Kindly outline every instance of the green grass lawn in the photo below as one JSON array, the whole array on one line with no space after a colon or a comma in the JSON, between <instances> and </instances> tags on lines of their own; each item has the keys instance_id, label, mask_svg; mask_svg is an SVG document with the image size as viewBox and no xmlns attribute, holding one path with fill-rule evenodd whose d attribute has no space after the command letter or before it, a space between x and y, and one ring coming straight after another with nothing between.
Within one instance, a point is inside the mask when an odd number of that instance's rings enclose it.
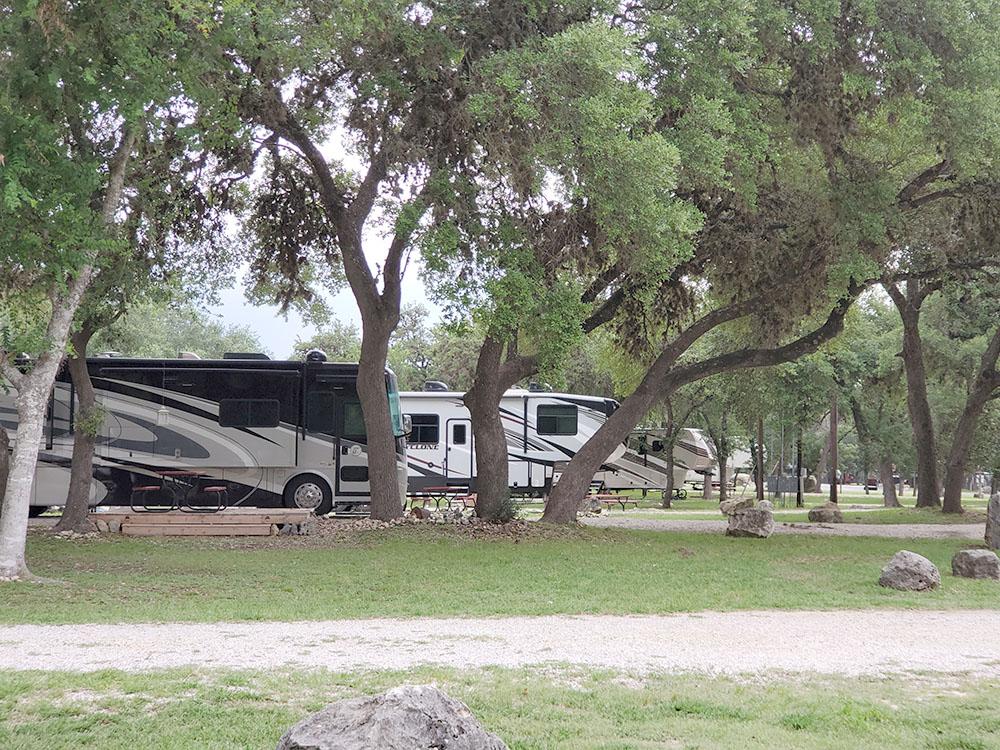
<instances>
[{"instance_id":1,"label":"green grass lawn","mask_svg":"<svg viewBox=\"0 0 1000 750\"><path fill-rule=\"evenodd\" d=\"M8 750L47 750L159 748L271 749L289 726L328 703L346 697L378 692L402 683L436 683L448 693L466 702L480 721L515 750L541 749L712 748L827 750L893 748L937 750L976 750L1000 747L1000 686L995 682L909 676L905 679L842 680L829 678L788 678L766 683L691 676L655 676L639 680L605 672L587 672L553 667L545 670L446 671L426 668L405 673L336 674L322 671L254 673L177 671L131 675L107 671L83 675L59 673L0 673L0 746Z\"/></svg>"},{"instance_id":2,"label":"green grass lawn","mask_svg":"<svg viewBox=\"0 0 1000 750\"><path fill-rule=\"evenodd\" d=\"M407 526L380 532L362 532L345 538L268 538L237 540L104 538L72 542L36 532L29 536L28 560L35 573L64 581L63 585L12 584L0 586L0 623L39 623L331 619L370 617L532 615L562 613L661 613L704 610L882 607L1000 608L1000 586L994 582L952 578L950 556L968 544L958 540L913 540L776 535L767 540L733 539L720 535L580 529L547 538L548 531L533 528L520 539L471 539L467 527ZM939 590L920 594L891 591L876 584L881 566L901 547L926 555L941 568L945 581Z\"/></svg>"}]
</instances>

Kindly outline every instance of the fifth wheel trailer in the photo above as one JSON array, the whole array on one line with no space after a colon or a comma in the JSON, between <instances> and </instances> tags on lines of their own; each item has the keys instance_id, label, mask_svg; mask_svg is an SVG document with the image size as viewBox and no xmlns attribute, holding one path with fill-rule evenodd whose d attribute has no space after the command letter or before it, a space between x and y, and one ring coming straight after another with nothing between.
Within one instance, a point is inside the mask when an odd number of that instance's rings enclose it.
<instances>
[{"instance_id":1,"label":"fifth wheel trailer","mask_svg":"<svg viewBox=\"0 0 1000 750\"><path fill-rule=\"evenodd\" d=\"M570 460L604 423L619 405L616 401L602 397L518 389L505 392L500 404L500 415L507 439L509 488L516 494L542 495L549 486L555 467ZM410 492L437 486L474 486L476 474L474 443L470 414L462 399L463 393L445 390L425 390L400 392L401 407L411 424L407 452ZM667 465L661 460L640 455L622 443L607 459L594 480L607 489L661 489L665 486ZM674 455L675 486L681 486L689 471L709 471L714 465L708 446L695 430L683 430Z\"/></svg>"}]
</instances>

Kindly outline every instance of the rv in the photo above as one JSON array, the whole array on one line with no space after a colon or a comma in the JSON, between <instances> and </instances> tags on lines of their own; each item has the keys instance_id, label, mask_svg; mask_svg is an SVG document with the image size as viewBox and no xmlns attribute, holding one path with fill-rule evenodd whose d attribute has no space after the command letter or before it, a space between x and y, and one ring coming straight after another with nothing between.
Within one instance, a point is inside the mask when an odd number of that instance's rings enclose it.
<instances>
[{"instance_id":1,"label":"rv","mask_svg":"<svg viewBox=\"0 0 1000 750\"><path fill-rule=\"evenodd\" d=\"M514 494L542 496L550 486L554 472L573 457L618 407L618 402L608 398L532 390L514 389L506 392L501 399L500 414L507 438L509 487ZM457 486L475 487L476 470L471 418L459 392L451 391L436 381L430 381L423 391L401 392L401 406L411 425L407 449L410 492L418 492L429 487ZM606 489L662 489L666 482L666 462L647 459L622 443L607 459L594 481ZM674 477L679 487L690 470L705 471L712 466L711 456L703 440L692 431L685 430L674 455Z\"/></svg>"},{"instance_id":2,"label":"rv","mask_svg":"<svg viewBox=\"0 0 1000 750\"><path fill-rule=\"evenodd\" d=\"M166 495L186 486L185 500L210 507L213 501L198 491L201 486L225 492L227 506L312 508L317 513L366 511L370 501L365 430L357 388L358 365L327 362L322 352L311 352L305 361L273 361L262 355L227 355L223 360L94 358L86 361L103 415L97 438L90 503L120 506L137 502L152 508L170 501ZM32 501L33 516L67 497L73 444L75 392L65 367L55 383L47 415ZM393 417L401 494L406 493L405 433L394 374L385 370L386 391ZM14 436L17 417L12 394L0 392L0 424ZM137 500L136 488L161 486L162 491L143 490Z\"/></svg>"}]
</instances>

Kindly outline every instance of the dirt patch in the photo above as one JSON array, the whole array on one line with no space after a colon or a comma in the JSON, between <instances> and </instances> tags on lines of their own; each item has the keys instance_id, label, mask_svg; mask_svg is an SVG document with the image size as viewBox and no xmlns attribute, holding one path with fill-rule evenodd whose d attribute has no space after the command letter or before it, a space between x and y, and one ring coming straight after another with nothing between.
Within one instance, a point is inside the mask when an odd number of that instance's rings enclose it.
<instances>
[{"instance_id":1,"label":"dirt patch","mask_svg":"<svg viewBox=\"0 0 1000 750\"><path fill-rule=\"evenodd\" d=\"M558 539L580 539L589 533L580 526L564 527L535 523L520 519L503 524L487 523L466 519L467 523L443 522L408 518L385 522L368 519L317 519L306 535L281 534L269 537L208 537L184 539L194 545L220 549L319 549L335 547L371 547L392 540L410 540L427 542L444 541L473 541L519 543Z\"/></svg>"}]
</instances>

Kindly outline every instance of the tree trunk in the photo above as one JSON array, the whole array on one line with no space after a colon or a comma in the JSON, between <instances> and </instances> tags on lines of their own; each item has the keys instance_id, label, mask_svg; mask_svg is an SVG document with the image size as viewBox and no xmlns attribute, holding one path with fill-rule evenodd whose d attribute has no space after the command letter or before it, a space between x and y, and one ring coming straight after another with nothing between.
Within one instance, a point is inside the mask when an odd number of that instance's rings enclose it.
<instances>
[{"instance_id":1,"label":"tree trunk","mask_svg":"<svg viewBox=\"0 0 1000 750\"><path fill-rule=\"evenodd\" d=\"M70 482L68 494L62 516L55 528L59 531L90 532L95 528L88 515L90 494L93 477L93 461L96 438L96 423L99 415L95 392L86 363L87 348L94 331L86 326L70 336L75 354L67 361L76 397L76 411L74 419L74 439Z\"/></svg>"},{"instance_id":2,"label":"tree trunk","mask_svg":"<svg viewBox=\"0 0 1000 750\"><path fill-rule=\"evenodd\" d=\"M926 297L926 291L922 292L918 284L912 280L907 282L905 296L890 284L886 288L900 314L903 327L903 338L902 355L907 384L907 404L917 457L916 507L940 507L937 459L933 420L928 397L921 335L919 329L920 306Z\"/></svg>"},{"instance_id":3,"label":"tree trunk","mask_svg":"<svg viewBox=\"0 0 1000 750\"><path fill-rule=\"evenodd\" d=\"M897 496L896 487L894 479L892 462L889 457L883 457L879 464L880 476L883 486L883 495L884 507L888 507L893 508L902 507Z\"/></svg>"},{"instance_id":4,"label":"tree trunk","mask_svg":"<svg viewBox=\"0 0 1000 750\"><path fill-rule=\"evenodd\" d=\"M93 268L85 265L70 283L64 296L52 295L52 314L46 331L49 347L34 363L30 371L17 376L17 382L10 382L17 390L18 427L6 490L0 510L0 580L13 580L32 577L26 565L25 554L28 515L40 443L42 438L47 404L66 345L73 318L93 274Z\"/></svg>"},{"instance_id":5,"label":"tree trunk","mask_svg":"<svg viewBox=\"0 0 1000 750\"><path fill-rule=\"evenodd\" d=\"M946 465L943 511L949 513L962 513L961 497L969 454L975 435L978 421L987 403L996 389L1000 387L1000 375L996 370L997 361L1000 356L1000 327L995 332L981 358L980 367L955 430Z\"/></svg>"},{"instance_id":6,"label":"tree trunk","mask_svg":"<svg viewBox=\"0 0 1000 750\"><path fill-rule=\"evenodd\" d=\"M0 580L14 580L32 577L26 565L25 556L28 515L36 466L43 432L47 402L59 363L59 357L51 351L37 361L34 368L19 385L17 403L18 425L6 488L0 512Z\"/></svg>"},{"instance_id":7,"label":"tree trunk","mask_svg":"<svg viewBox=\"0 0 1000 750\"><path fill-rule=\"evenodd\" d=\"M719 455L719 479L720 483L719 494L719 502L722 503L728 499L728 455L724 453Z\"/></svg>"},{"instance_id":8,"label":"tree trunk","mask_svg":"<svg viewBox=\"0 0 1000 750\"><path fill-rule=\"evenodd\" d=\"M2 512L3 498L5 494L10 467L10 446L9 439L6 428L0 423L0 512Z\"/></svg>"},{"instance_id":9,"label":"tree trunk","mask_svg":"<svg viewBox=\"0 0 1000 750\"><path fill-rule=\"evenodd\" d=\"M830 488L829 501L832 503L838 503L838 483L837 474L839 461L838 450L838 422L839 418L837 393L834 392L831 403L830 424Z\"/></svg>"},{"instance_id":10,"label":"tree trunk","mask_svg":"<svg viewBox=\"0 0 1000 750\"><path fill-rule=\"evenodd\" d=\"M672 506L672 500L675 488L674 483L673 464L675 440L672 436L672 425L667 427L670 432L667 436L664 446L665 450L665 459L667 466L666 477L662 500L661 507L669 510Z\"/></svg>"},{"instance_id":11,"label":"tree trunk","mask_svg":"<svg viewBox=\"0 0 1000 750\"><path fill-rule=\"evenodd\" d=\"M581 448L572 459L558 482L553 486L541 520L554 523L573 523L576 519L577 508L587 492L592 478L615 448L626 439L631 431L649 411L657 400L664 395L652 386L652 368L637 389L621 403L619 407Z\"/></svg>"},{"instance_id":12,"label":"tree trunk","mask_svg":"<svg viewBox=\"0 0 1000 750\"><path fill-rule=\"evenodd\" d=\"M357 387L366 429L370 491L371 500L370 514L373 519L390 520L402 516L405 486L400 487L395 437L387 396L385 377L385 365L390 335L396 321L375 321L363 320L363 333Z\"/></svg>"},{"instance_id":13,"label":"tree trunk","mask_svg":"<svg viewBox=\"0 0 1000 750\"><path fill-rule=\"evenodd\" d=\"M800 508L804 507L803 489L803 478L802 474L803 470L802 439L802 430L799 428L796 444L796 474L797 478L796 489L796 507Z\"/></svg>"},{"instance_id":14,"label":"tree trunk","mask_svg":"<svg viewBox=\"0 0 1000 750\"><path fill-rule=\"evenodd\" d=\"M476 515L487 520L508 520L510 516L510 498L508 468L508 448L499 408L504 391L499 376L503 344L489 335L481 347L472 386L462 398L470 412L476 463Z\"/></svg>"},{"instance_id":15,"label":"tree trunk","mask_svg":"<svg viewBox=\"0 0 1000 750\"><path fill-rule=\"evenodd\" d=\"M759 503L765 499L765 477L764 454L764 434L763 417L758 415L756 423L756 442L755 459L756 467L755 478L756 500Z\"/></svg>"},{"instance_id":16,"label":"tree trunk","mask_svg":"<svg viewBox=\"0 0 1000 750\"><path fill-rule=\"evenodd\" d=\"M541 520L559 523L575 523L576 510L587 489L592 478L606 458L627 436L658 400L669 397L678 387L719 373L746 368L767 367L793 360L817 350L820 345L842 331L844 318L860 290L852 281L849 293L839 301L822 325L787 344L770 349L742 349L675 368L678 358L705 334L722 324L746 316L758 302L756 298L745 300L707 313L685 329L661 351L634 391L593 435L570 461L551 493Z\"/></svg>"}]
</instances>

